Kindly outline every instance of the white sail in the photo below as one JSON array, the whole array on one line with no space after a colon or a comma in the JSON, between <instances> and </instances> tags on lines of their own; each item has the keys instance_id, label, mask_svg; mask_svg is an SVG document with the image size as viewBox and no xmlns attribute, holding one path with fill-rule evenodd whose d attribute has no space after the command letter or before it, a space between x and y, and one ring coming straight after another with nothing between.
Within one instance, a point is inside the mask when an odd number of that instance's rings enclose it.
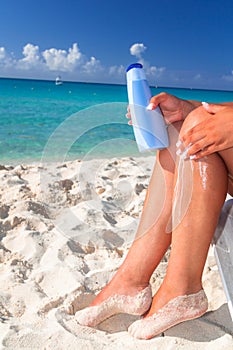
<instances>
[{"instance_id":1,"label":"white sail","mask_svg":"<svg viewBox=\"0 0 233 350\"><path fill-rule=\"evenodd\" d=\"M63 83L60 76L57 76L55 82L56 85L61 85Z\"/></svg>"}]
</instances>

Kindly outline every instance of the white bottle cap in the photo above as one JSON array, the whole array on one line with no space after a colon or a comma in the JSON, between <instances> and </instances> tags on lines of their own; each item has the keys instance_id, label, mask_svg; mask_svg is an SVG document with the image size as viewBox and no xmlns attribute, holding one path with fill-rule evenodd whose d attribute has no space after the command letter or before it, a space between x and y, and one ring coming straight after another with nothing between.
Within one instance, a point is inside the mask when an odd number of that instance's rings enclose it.
<instances>
[{"instance_id":1,"label":"white bottle cap","mask_svg":"<svg viewBox=\"0 0 233 350\"><path fill-rule=\"evenodd\" d=\"M126 71L127 73L127 80L129 81L142 80L146 80L146 76L144 70L141 68L143 68L142 64L138 63L134 63L129 66Z\"/></svg>"}]
</instances>

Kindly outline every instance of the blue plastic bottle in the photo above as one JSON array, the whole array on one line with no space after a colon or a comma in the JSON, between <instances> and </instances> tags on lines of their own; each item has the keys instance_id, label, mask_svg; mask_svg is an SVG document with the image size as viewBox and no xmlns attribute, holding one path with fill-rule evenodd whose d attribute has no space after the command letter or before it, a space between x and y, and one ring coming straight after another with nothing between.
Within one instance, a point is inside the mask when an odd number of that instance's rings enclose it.
<instances>
[{"instance_id":1,"label":"blue plastic bottle","mask_svg":"<svg viewBox=\"0 0 233 350\"><path fill-rule=\"evenodd\" d=\"M143 67L140 63L134 63L129 66L126 71L128 96L131 116L135 138L140 152L150 150L167 148L169 145L169 141L165 122L160 110L159 107L152 111L146 109L152 96L149 86L147 82Z\"/></svg>"}]
</instances>

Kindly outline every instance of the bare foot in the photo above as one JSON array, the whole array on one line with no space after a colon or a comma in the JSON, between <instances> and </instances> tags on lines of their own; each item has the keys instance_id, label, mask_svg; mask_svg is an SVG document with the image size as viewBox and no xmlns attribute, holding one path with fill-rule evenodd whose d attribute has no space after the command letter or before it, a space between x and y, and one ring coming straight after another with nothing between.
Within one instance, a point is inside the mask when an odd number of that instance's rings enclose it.
<instances>
[{"instance_id":1,"label":"bare foot","mask_svg":"<svg viewBox=\"0 0 233 350\"><path fill-rule=\"evenodd\" d=\"M160 334L169 328L182 322L196 318L201 316L207 311L208 307L208 302L207 298L203 289L202 289L196 293L190 294L181 295L176 297L172 299L162 307L155 313L149 317L149 316L136 321L137 322L132 323L128 329L129 333L134 337L140 339L149 339Z\"/></svg>"},{"instance_id":2,"label":"bare foot","mask_svg":"<svg viewBox=\"0 0 233 350\"><path fill-rule=\"evenodd\" d=\"M172 287L170 286L168 287L164 281L155 295L154 295L151 306L147 313L144 315L144 319L145 318L149 317L156 313L170 301L179 296L188 295L195 293L196 293L202 289L202 286L199 284L195 286L184 287L181 285L177 287L177 286Z\"/></svg>"},{"instance_id":3,"label":"bare foot","mask_svg":"<svg viewBox=\"0 0 233 350\"><path fill-rule=\"evenodd\" d=\"M117 274L112 278L112 279L101 291L95 298L90 305L91 306L95 306L101 304L101 303L114 295L134 296L139 292L146 288L147 287L149 283L142 283L130 280L126 276L122 277Z\"/></svg>"},{"instance_id":4,"label":"bare foot","mask_svg":"<svg viewBox=\"0 0 233 350\"><path fill-rule=\"evenodd\" d=\"M120 279L116 276L97 296L93 302L87 308L80 310L75 313L75 318L78 323L84 326L95 326L100 323L107 318L119 313L126 313L136 315L142 315L149 309L151 302L152 298L151 289L150 285L145 286L136 284L133 284Z\"/></svg>"}]
</instances>

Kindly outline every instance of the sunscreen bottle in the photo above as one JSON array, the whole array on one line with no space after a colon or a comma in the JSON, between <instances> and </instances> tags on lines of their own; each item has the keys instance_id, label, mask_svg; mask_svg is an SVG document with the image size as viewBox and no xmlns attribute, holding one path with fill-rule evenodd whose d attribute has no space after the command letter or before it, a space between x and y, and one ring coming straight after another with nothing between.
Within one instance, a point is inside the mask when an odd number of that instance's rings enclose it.
<instances>
[{"instance_id":1,"label":"sunscreen bottle","mask_svg":"<svg viewBox=\"0 0 233 350\"><path fill-rule=\"evenodd\" d=\"M127 68L126 73L128 96L131 118L132 119L133 129L138 148L140 152L150 150L167 148L169 145L168 135L165 122L159 107L154 110L146 110L152 96L149 86L147 82L143 67L140 63L134 63Z\"/></svg>"}]
</instances>

